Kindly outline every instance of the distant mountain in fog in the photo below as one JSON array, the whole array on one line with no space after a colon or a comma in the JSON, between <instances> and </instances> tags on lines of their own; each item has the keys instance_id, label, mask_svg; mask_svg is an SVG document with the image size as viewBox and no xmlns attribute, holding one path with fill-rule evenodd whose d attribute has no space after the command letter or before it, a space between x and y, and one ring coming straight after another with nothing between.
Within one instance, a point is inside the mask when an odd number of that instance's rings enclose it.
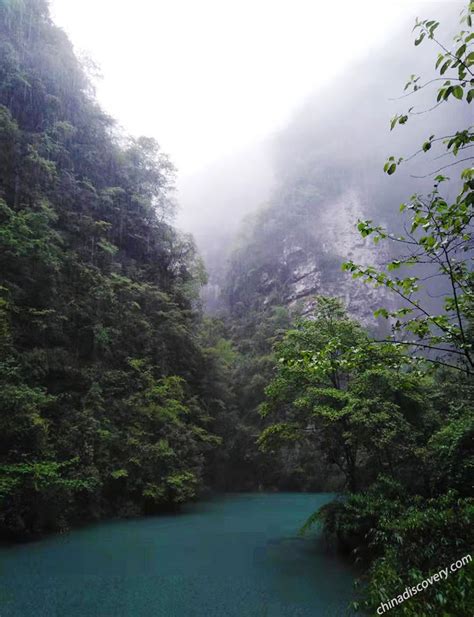
<instances>
[{"instance_id":1,"label":"distant mountain in fog","mask_svg":"<svg viewBox=\"0 0 474 617\"><path fill-rule=\"evenodd\" d=\"M181 181L178 187L180 207L178 223L181 228L193 234L209 273L209 283L205 293L210 310L214 307L220 291L220 282L224 274L227 260L233 247L236 235L244 217L253 212L269 197L275 184L275 180L268 143L260 143L254 145L246 151L236 153L220 161L203 171Z\"/></svg>"},{"instance_id":2,"label":"distant mountain in fog","mask_svg":"<svg viewBox=\"0 0 474 617\"><path fill-rule=\"evenodd\" d=\"M414 111L422 111L432 105L435 85L405 99L398 99L410 73L422 74L424 83L433 73L433 51L428 42L414 49L411 20L388 44L352 67L348 50L348 70L307 100L285 129L249 151L224 160L206 172L188 180L181 188L182 225L194 234L210 275L210 283L204 297L210 310L225 306L229 309L242 302L292 305L316 294L337 295L345 300L351 311L368 322L378 300L374 295L360 303L356 284L340 271L340 262L355 256L360 262L373 262L387 257L362 241L354 229L358 218L372 218L383 223L392 223L397 217L399 204L415 191L424 192L430 188L430 182L412 178L434 169L425 156L416 158L392 178L383 173L383 165L388 155L406 156L416 151L430 133L447 134L461 125L468 106L459 102L459 116L446 116L442 105L437 109L410 119L408 124L390 131L389 121L394 114L414 105ZM422 14L441 18L443 40L451 41L449 20L445 14L447 7L426 5ZM239 228L239 224L247 214L247 222Z\"/></svg>"}]
</instances>

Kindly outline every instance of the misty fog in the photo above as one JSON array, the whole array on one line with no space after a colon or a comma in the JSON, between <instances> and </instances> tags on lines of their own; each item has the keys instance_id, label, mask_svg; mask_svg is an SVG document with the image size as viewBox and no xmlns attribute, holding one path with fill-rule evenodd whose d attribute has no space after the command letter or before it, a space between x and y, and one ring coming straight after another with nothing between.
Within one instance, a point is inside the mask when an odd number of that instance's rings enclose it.
<instances>
[{"instance_id":1,"label":"misty fog","mask_svg":"<svg viewBox=\"0 0 474 617\"><path fill-rule=\"evenodd\" d=\"M241 12L234 14L236 27L230 29L225 7L216 14L213 2L196 12L197 35L204 48L196 47L197 57L210 64L193 65L193 59L175 52L169 34L163 29L164 43L174 50L169 58L147 56L154 49L141 34L134 67L123 62L126 75L152 73L152 85L157 79L175 90L172 108L160 112L162 103L168 105L163 86L153 96L144 79L135 87L138 97L132 100L114 90L115 64L120 48L119 37L127 19L142 27L141 14L161 32L163 18L176 27L188 3L172 7L164 3L153 8L137 3L137 12L127 15L124 3L116 3L116 24L104 48L100 25L107 16L106 6L96 6L96 18L87 31L80 11L60 0L53 0L52 8L57 20L71 33L76 47L98 62L103 76L96 84L99 96L127 131L150 133L155 119L165 124L157 129L156 137L178 169L177 179L179 207L177 225L194 235L212 276L215 263L223 264L218 245L228 252L240 220L276 196L292 175L294 183L312 174L312 183L318 174L336 174L339 185L341 165L357 177L358 191L377 185L394 188L381 172L386 154L409 151L423 135L422 122L388 134L389 119L406 101L392 102L388 99L399 96L407 77L414 72L427 73L430 51L423 47L412 53L410 34L416 15L446 16L455 25L453 4L462 9L462 2L366 2L355 8L350 2L344 7L346 18L335 28L337 11L303 2L297 11L288 11L285 3L255 7L243 3ZM223 119L215 113L216 93L229 91L231 115ZM209 63L211 48L215 41L225 45L223 56ZM233 46L241 31L243 54L234 58ZM204 114L201 122L188 123L196 112ZM194 152L195 163L187 162L185 150ZM144 113L131 115L137 102ZM231 40L226 43L218 18ZM193 30L182 21L183 33L188 34ZM198 98L185 89L191 83ZM444 20L444 33L449 39L448 22ZM202 130L201 136L194 132L197 126ZM446 121L439 111L440 124ZM170 74L176 64L179 72ZM422 107L420 94L416 104Z\"/></svg>"},{"instance_id":2,"label":"misty fog","mask_svg":"<svg viewBox=\"0 0 474 617\"><path fill-rule=\"evenodd\" d=\"M474 2L245 0L0 0L0 615L4 617L314 617L394 614L409 617L465 617L474 615L473 531L474 407L474 112Z\"/></svg>"},{"instance_id":3,"label":"misty fog","mask_svg":"<svg viewBox=\"0 0 474 617\"><path fill-rule=\"evenodd\" d=\"M228 285L233 251L243 244L243 269L271 269L288 249L287 244L304 245L304 261L315 264L333 259L333 269L346 258L354 255L354 245L360 242L356 229L357 219L373 217L397 231L396 217L401 203L415 192L425 192L430 189L431 178L413 178L426 175L438 166L436 150L431 157L415 157L408 168L401 167L395 180L383 173L383 165L389 155L408 157L416 152L426 137L427 123L436 134L448 134L470 119L471 112L464 106L460 108L459 115L446 115L442 106L425 113L430 107L436 84L404 98L403 87L411 74L421 75L423 84L433 76L432 50L426 45L415 49L410 38L416 12L411 5L406 11L403 23L395 29L387 22L385 41L372 49L361 59L352 62L348 53L347 66L303 101L284 127L243 151L222 158L201 172L179 179L179 199L181 207L177 223L193 234L206 264L210 280L204 296L212 310L226 302L218 297ZM443 37L449 40L456 26L456 17L451 8L440 3L422 4L415 9L443 22ZM337 287L310 279L315 270L304 265L301 271L296 294L299 298L321 291L337 293ZM390 118L410 106L416 114L408 125L390 131ZM250 216L264 208L264 221L252 224ZM265 233L273 217L281 228L277 232ZM355 249L362 261L373 259L373 253ZM344 295L349 306L356 292L352 289ZM287 301L295 295L291 293L279 300ZM302 283L306 269L308 288ZM325 228L324 241L317 231Z\"/></svg>"}]
</instances>

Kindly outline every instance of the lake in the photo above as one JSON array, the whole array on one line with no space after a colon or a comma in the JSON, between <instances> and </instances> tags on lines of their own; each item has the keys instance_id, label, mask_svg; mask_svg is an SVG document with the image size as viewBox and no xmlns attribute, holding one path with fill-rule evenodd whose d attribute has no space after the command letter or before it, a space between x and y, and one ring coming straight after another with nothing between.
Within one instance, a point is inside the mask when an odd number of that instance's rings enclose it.
<instances>
[{"instance_id":1,"label":"lake","mask_svg":"<svg viewBox=\"0 0 474 617\"><path fill-rule=\"evenodd\" d=\"M344 615L352 594L353 572L316 537L298 537L298 529L313 511L333 498L331 494L259 493L225 495L185 507L180 514L100 523L31 543L0 549L0 617L335 617Z\"/></svg>"}]
</instances>

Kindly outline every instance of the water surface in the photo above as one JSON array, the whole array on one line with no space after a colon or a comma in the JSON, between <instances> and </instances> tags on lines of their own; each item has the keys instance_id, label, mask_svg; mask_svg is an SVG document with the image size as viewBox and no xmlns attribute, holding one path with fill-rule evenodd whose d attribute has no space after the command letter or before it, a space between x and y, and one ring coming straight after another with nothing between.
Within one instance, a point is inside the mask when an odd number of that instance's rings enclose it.
<instances>
[{"instance_id":1,"label":"water surface","mask_svg":"<svg viewBox=\"0 0 474 617\"><path fill-rule=\"evenodd\" d=\"M186 507L182 514L125 521L105 522L32 543L0 550L0 617L333 617L345 615L352 589L352 573L339 559L325 550L323 543L311 538L299 538L297 532L302 523L315 509L332 498L329 494L279 494L228 495Z\"/></svg>"}]
</instances>

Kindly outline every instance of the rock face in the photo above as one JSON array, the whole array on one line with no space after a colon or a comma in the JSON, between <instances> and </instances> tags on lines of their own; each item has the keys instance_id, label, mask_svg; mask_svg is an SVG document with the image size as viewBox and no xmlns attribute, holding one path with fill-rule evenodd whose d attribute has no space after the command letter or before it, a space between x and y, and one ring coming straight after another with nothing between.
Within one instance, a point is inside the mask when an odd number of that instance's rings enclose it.
<instances>
[{"instance_id":1,"label":"rock face","mask_svg":"<svg viewBox=\"0 0 474 617\"><path fill-rule=\"evenodd\" d=\"M357 221L368 217L357 190L349 189L343 193L329 209L322 212L313 223L313 227L310 231L314 237L314 249L309 254L299 247L289 249L288 262L293 273L288 282L288 305L294 306L303 299L302 314L310 314L314 305L314 294L338 297L342 300L349 313L360 320L367 326L375 326L376 322L372 312L381 304L393 305L393 298L382 289L376 289L351 278L347 273L341 272L341 264L348 259L363 265L380 265L388 259L388 253L381 247L376 248L371 240L362 238L357 229Z\"/></svg>"},{"instance_id":2,"label":"rock face","mask_svg":"<svg viewBox=\"0 0 474 617\"><path fill-rule=\"evenodd\" d=\"M395 301L383 291L363 284L341 271L341 263L351 259L357 263L379 266L387 261L386 246L363 241L356 228L358 219L371 219L380 224L387 222L391 232L402 232L398 206L413 193L427 194L432 188L430 180L414 180L425 175L430 162L419 156L398 169L394 177L383 174L383 165L388 155L407 156L417 151L430 134L448 135L471 122L469 106L460 107L458 117L449 116L440 108L418 116L399 129L390 132L390 118L404 108L396 96L401 93L407 76L414 72L429 80L433 71L432 52L426 47L413 54L410 21L384 50L380 50L346 72L343 78L314 93L270 145L274 181L265 208L253 215L238 236L235 250L231 251L228 267L223 267L229 245L208 263L214 308L227 308L234 316L281 304L310 315L314 295L337 296L344 301L350 313L368 325L374 325L373 310L381 305L390 307ZM432 107L432 94L422 89L413 103L418 111ZM232 176L245 183L236 169L232 169ZM442 22L449 24L441 14L437 16ZM402 50L395 57L392 49ZM253 178L259 175L253 167ZM216 298L217 287L222 291Z\"/></svg>"},{"instance_id":3,"label":"rock face","mask_svg":"<svg viewBox=\"0 0 474 617\"><path fill-rule=\"evenodd\" d=\"M321 295L337 297L343 301L349 313L371 328L377 326L372 312L381 305L393 305L393 299L382 289L376 289L352 278L341 270L342 263L349 259L362 264L381 265L389 256L379 247L375 247L371 241L361 237L357 229L357 220L368 217L360 195L355 189L349 189L340 194L335 200L321 200L308 205L303 224L295 214L293 224L277 225L279 212L265 211L261 214L261 219L267 222L262 225L256 220L252 235L233 256L228 277L226 298L231 312L243 313L246 309L259 311L274 305L288 306L292 312L310 316L315 304L315 296Z\"/></svg>"}]
</instances>

